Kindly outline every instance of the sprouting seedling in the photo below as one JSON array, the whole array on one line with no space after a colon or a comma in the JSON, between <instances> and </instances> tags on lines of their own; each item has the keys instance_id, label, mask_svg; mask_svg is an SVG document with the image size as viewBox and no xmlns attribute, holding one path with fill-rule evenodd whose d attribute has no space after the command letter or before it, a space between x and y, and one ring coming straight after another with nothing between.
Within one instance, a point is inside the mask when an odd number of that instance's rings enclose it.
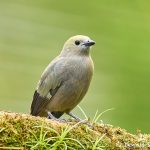
<instances>
[{"instance_id":1,"label":"sprouting seedling","mask_svg":"<svg viewBox=\"0 0 150 150\"><path fill-rule=\"evenodd\" d=\"M30 147L31 150L46 148L50 148L52 150L56 150L58 148L62 148L67 150L69 147L71 150L70 144L75 146L79 148L85 149L84 147L77 139L71 138L66 137L69 132L74 128L78 126L80 124L86 121L84 120L81 121L72 126L67 126L61 130L61 133L60 133L54 129L50 127L44 127L44 123L43 121L42 125L38 126L34 126L34 128L40 128L40 133L41 134L37 135L32 132L31 133L34 137L35 140L29 143L26 143L27 146ZM55 136L51 137L49 137L46 135L50 132L51 134L51 132L55 133ZM46 129L46 131L43 130Z\"/></svg>"},{"instance_id":2,"label":"sprouting seedling","mask_svg":"<svg viewBox=\"0 0 150 150\"><path fill-rule=\"evenodd\" d=\"M51 150L55 150L60 146L61 146L65 149L67 149L69 146L68 147L69 143L73 143L71 144L81 148L82 146L82 149L86 149L84 147L80 142L80 141L77 140L72 138L68 138L66 137L69 132L74 128L85 121L86 120L83 120L79 122L72 126L66 126L65 129L62 129L61 134L57 135L59 136L53 137L50 139L55 139L56 142L51 145Z\"/></svg>"},{"instance_id":3,"label":"sprouting seedling","mask_svg":"<svg viewBox=\"0 0 150 150\"><path fill-rule=\"evenodd\" d=\"M96 112L92 121L92 123L94 123L98 122L99 118L105 113L109 111L114 110L114 108L109 108L111 109L108 109L104 111L99 114L98 113L98 109Z\"/></svg>"},{"instance_id":4,"label":"sprouting seedling","mask_svg":"<svg viewBox=\"0 0 150 150\"><path fill-rule=\"evenodd\" d=\"M34 126L34 128L40 128L40 132L39 136L35 134L32 132L30 133L34 136L35 140L30 143L26 143L27 145L28 146L29 146L31 150L32 150L36 149L40 147L41 148L46 148L50 146L49 141L51 140L45 136L47 135L49 131L44 131L44 123L43 121L41 126Z\"/></svg>"},{"instance_id":5,"label":"sprouting seedling","mask_svg":"<svg viewBox=\"0 0 150 150\"><path fill-rule=\"evenodd\" d=\"M98 145L103 138L106 134L107 133L103 134L100 138L97 137L94 144L93 145L92 150L103 150L103 147L105 146L100 146Z\"/></svg>"},{"instance_id":6,"label":"sprouting seedling","mask_svg":"<svg viewBox=\"0 0 150 150\"><path fill-rule=\"evenodd\" d=\"M87 121L88 119L88 118L84 110L78 105L77 107L78 107L84 116Z\"/></svg>"},{"instance_id":7,"label":"sprouting seedling","mask_svg":"<svg viewBox=\"0 0 150 150\"><path fill-rule=\"evenodd\" d=\"M108 109L104 111L99 114L98 113L98 109L96 112L92 121L92 123L96 122L94 123L98 122L99 118L105 113L109 111L114 110L114 108L109 108L111 109ZM88 119L88 118L84 110L78 105L78 107L84 116L87 121Z\"/></svg>"}]
</instances>

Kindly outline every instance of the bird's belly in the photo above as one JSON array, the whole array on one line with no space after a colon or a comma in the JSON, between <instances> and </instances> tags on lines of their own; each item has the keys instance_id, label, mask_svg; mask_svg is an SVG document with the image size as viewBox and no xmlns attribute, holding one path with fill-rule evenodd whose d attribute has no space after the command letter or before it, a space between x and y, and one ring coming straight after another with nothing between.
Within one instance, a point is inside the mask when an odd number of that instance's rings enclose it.
<instances>
[{"instance_id":1,"label":"bird's belly","mask_svg":"<svg viewBox=\"0 0 150 150\"><path fill-rule=\"evenodd\" d=\"M79 80L75 80L77 79L68 81L62 85L56 94L51 100L48 106L48 110L52 112L53 111L68 112L74 108L79 103L86 93L88 89L89 85L89 82L91 81ZM77 84L74 84L75 83Z\"/></svg>"},{"instance_id":2,"label":"bird's belly","mask_svg":"<svg viewBox=\"0 0 150 150\"><path fill-rule=\"evenodd\" d=\"M53 111L68 112L74 108L82 99L86 93L89 87L90 82L92 77L93 71L93 65L85 65L88 63L81 63L82 65L77 64L73 66L65 72L65 78L62 79L62 81L64 81L56 93L50 100L50 102L47 108L48 108L48 110L52 112ZM88 61L90 61L89 59Z\"/></svg>"}]
</instances>

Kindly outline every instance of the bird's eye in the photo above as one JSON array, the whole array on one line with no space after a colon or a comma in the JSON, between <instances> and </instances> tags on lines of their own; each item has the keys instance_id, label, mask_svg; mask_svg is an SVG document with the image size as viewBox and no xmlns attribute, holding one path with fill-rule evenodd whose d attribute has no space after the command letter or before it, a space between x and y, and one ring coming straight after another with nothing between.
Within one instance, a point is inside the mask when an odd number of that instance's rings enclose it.
<instances>
[{"instance_id":1,"label":"bird's eye","mask_svg":"<svg viewBox=\"0 0 150 150\"><path fill-rule=\"evenodd\" d=\"M80 43L80 41L76 40L75 43L77 45L81 44Z\"/></svg>"}]
</instances>

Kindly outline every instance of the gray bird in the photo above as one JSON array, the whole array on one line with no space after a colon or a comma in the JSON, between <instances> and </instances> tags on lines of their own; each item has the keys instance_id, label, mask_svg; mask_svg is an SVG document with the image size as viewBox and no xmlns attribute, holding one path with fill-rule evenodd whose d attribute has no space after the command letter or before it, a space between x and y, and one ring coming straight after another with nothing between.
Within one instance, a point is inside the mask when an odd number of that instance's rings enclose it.
<instances>
[{"instance_id":1,"label":"gray bird","mask_svg":"<svg viewBox=\"0 0 150 150\"><path fill-rule=\"evenodd\" d=\"M61 52L46 68L42 74L42 75L37 85L37 87L34 94L33 99L31 106L31 115L47 117L51 119L54 118L59 118L65 113L78 120L80 119L74 115L70 111L75 108L85 95L89 87L93 73L93 71L94 67L93 62L89 53L90 51L90 47L96 43L88 37L86 36L81 35L77 35L70 38L66 41Z\"/></svg>"}]
</instances>

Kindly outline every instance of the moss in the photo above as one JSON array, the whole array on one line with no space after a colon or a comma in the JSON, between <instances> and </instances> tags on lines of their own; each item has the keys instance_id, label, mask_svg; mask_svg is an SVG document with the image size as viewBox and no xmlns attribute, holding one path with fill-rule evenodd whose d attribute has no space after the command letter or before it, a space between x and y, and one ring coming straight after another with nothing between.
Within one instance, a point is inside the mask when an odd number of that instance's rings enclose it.
<instances>
[{"instance_id":1,"label":"moss","mask_svg":"<svg viewBox=\"0 0 150 150\"><path fill-rule=\"evenodd\" d=\"M112 150L139 149L143 149L145 150L149 148L150 136L142 134L140 132L136 135L131 134L120 128L116 128L110 125L94 123L93 129L90 128L82 122L78 123L74 121L64 122L60 122L44 118L31 116L27 114L12 113L6 112L0 112L0 149L39 149L37 150L44 149L50 149L54 150L61 149L84 149L88 150L101 149Z\"/></svg>"}]
</instances>

